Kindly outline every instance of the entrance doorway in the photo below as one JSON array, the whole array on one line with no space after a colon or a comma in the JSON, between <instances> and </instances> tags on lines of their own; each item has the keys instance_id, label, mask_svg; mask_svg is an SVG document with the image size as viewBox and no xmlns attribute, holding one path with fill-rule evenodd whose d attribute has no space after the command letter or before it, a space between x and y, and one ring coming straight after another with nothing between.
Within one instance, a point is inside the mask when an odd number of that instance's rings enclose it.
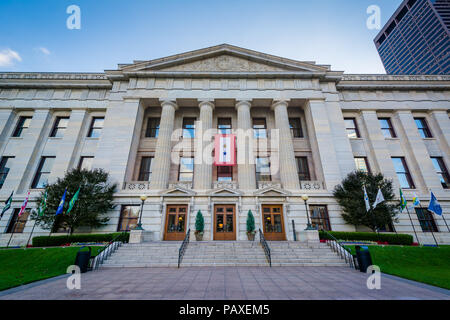
<instances>
[{"instance_id":1,"label":"entrance doorway","mask_svg":"<svg viewBox=\"0 0 450 320\"><path fill-rule=\"evenodd\" d=\"M231 241L236 239L235 213L235 205L231 204L221 205L218 204L214 206L214 240Z\"/></svg>"},{"instance_id":2,"label":"entrance doorway","mask_svg":"<svg viewBox=\"0 0 450 320\"><path fill-rule=\"evenodd\" d=\"M186 222L188 207L187 205L167 205L166 218L165 231L164 236L164 240L171 241L183 241L185 237L186 233Z\"/></svg>"},{"instance_id":3,"label":"entrance doorway","mask_svg":"<svg viewBox=\"0 0 450 320\"><path fill-rule=\"evenodd\" d=\"M273 241L282 241L286 240L285 232L284 227L283 214L282 205L262 205L262 209L264 230L264 236L266 240Z\"/></svg>"}]
</instances>

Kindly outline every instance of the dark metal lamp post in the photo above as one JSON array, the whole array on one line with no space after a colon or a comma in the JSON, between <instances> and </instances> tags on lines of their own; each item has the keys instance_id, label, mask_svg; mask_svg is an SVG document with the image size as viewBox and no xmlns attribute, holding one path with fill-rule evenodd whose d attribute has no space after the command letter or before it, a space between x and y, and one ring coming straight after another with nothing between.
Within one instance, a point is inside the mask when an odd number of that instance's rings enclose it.
<instances>
[{"instance_id":1,"label":"dark metal lamp post","mask_svg":"<svg viewBox=\"0 0 450 320\"><path fill-rule=\"evenodd\" d=\"M147 199L147 196L143 194L143 195L140 196L141 202L142 200L141 206L139 218L139 221L135 229L136 230L145 230L142 227L142 222L141 224L143 209L145 200Z\"/></svg>"},{"instance_id":2,"label":"dark metal lamp post","mask_svg":"<svg viewBox=\"0 0 450 320\"><path fill-rule=\"evenodd\" d=\"M307 216L307 228L304 230L316 230L312 225L310 219L307 203L307 202L309 198L307 194L304 194L301 196L304 201L305 205L305 208Z\"/></svg>"}]
</instances>

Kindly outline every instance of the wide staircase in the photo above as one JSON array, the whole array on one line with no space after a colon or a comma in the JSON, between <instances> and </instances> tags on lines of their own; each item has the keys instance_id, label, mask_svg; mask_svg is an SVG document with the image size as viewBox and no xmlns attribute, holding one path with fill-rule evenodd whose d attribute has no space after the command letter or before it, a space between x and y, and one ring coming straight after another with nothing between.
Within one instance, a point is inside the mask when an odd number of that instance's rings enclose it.
<instances>
[{"instance_id":1,"label":"wide staircase","mask_svg":"<svg viewBox=\"0 0 450 320\"><path fill-rule=\"evenodd\" d=\"M267 257L259 241L203 241L201 242L190 242L187 246L180 267L207 266L269 266ZM177 267L178 263L179 249L182 242L147 242L139 244L124 244L110 257L104 261L102 267ZM308 244L300 242L288 241L272 242L268 242L270 249L272 266L347 266L344 261L324 243Z\"/></svg>"}]
</instances>

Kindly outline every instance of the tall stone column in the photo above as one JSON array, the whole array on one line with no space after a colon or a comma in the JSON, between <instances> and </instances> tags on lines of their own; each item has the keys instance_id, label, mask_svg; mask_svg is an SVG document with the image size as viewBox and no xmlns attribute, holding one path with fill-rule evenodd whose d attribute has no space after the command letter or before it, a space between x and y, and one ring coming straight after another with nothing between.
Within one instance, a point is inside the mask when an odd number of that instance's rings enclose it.
<instances>
[{"instance_id":1,"label":"tall stone column","mask_svg":"<svg viewBox=\"0 0 450 320\"><path fill-rule=\"evenodd\" d=\"M256 189L256 182L255 165L253 149L253 137L251 117L250 111L251 107L250 101L240 101L236 104L238 128L237 133L237 155L238 177L239 188L242 190L252 190Z\"/></svg>"},{"instance_id":2,"label":"tall stone column","mask_svg":"<svg viewBox=\"0 0 450 320\"><path fill-rule=\"evenodd\" d=\"M294 149L290 130L289 119L287 109L288 105L288 101L275 101L272 106L272 110L274 110L276 127L279 131L279 164L280 176L283 188L293 190L300 190L300 185L298 177L297 165L295 159Z\"/></svg>"},{"instance_id":3,"label":"tall stone column","mask_svg":"<svg viewBox=\"0 0 450 320\"><path fill-rule=\"evenodd\" d=\"M438 139L441 147L441 150L445 151L446 154L450 154L450 122L447 110L433 110L431 114L431 119L436 123L430 125L434 133Z\"/></svg>"},{"instance_id":4,"label":"tall stone column","mask_svg":"<svg viewBox=\"0 0 450 320\"><path fill-rule=\"evenodd\" d=\"M150 189L158 190L167 188L169 177L171 162L171 137L174 127L175 112L178 108L177 104L172 101L162 101L161 105L162 107L160 126L152 171L152 175L150 185Z\"/></svg>"},{"instance_id":5,"label":"tall stone column","mask_svg":"<svg viewBox=\"0 0 450 320\"><path fill-rule=\"evenodd\" d=\"M196 131L195 135L196 147L194 163L195 166L194 171L194 189L204 190L211 189L212 179L212 161L211 156L206 148L211 141L209 134L204 133L212 128L214 104L209 101L202 101L199 103L200 113L200 123L196 123Z\"/></svg>"}]
</instances>

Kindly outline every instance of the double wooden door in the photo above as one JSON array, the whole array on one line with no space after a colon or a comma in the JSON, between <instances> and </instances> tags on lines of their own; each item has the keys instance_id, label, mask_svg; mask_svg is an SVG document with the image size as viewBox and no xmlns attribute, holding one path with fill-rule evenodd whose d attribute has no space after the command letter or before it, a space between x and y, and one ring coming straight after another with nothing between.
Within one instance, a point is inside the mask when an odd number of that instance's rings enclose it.
<instances>
[{"instance_id":1,"label":"double wooden door","mask_svg":"<svg viewBox=\"0 0 450 320\"><path fill-rule=\"evenodd\" d=\"M186 223L188 207L187 205L167 205L166 218L165 231L164 236L164 240L173 241L180 241L184 240L186 233Z\"/></svg>"},{"instance_id":2,"label":"double wooden door","mask_svg":"<svg viewBox=\"0 0 450 320\"><path fill-rule=\"evenodd\" d=\"M235 205L230 204L222 205L216 204L214 207L214 240L225 240L229 241L236 240L235 209Z\"/></svg>"},{"instance_id":3,"label":"double wooden door","mask_svg":"<svg viewBox=\"0 0 450 320\"><path fill-rule=\"evenodd\" d=\"M262 205L262 214L264 231L264 235L266 240L273 241L282 241L286 240L285 232L284 227L283 213L283 209L282 205Z\"/></svg>"}]
</instances>

